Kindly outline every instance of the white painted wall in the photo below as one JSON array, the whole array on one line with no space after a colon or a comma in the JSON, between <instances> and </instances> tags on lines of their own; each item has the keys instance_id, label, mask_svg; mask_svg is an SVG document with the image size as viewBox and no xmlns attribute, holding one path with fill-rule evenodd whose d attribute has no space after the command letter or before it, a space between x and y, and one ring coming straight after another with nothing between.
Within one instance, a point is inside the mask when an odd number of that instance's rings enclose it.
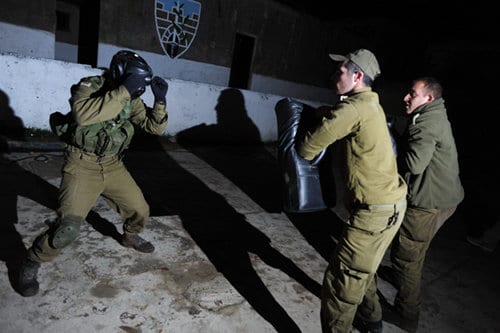
<instances>
[{"instance_id":1,"label":"white painted wall","mask_svg":"<svg viewBox=\"0 0 500 333\"><path fill-rule=\"evenodd\" d=\"M0 55L4 55L0 62L2 73L0 79L0 87L8 96L16 113L23 119L26 127L48 128L48 114L54 111L67 111L70 86L84 76L101 74L101 70L77 64L78 46L56 42L54 34L44 31L0 22ZM182 59L172 59L166 55L134 50L145 58L156 74L168 80L171 86L169 106L171 123L168 128L169 133L175 133L181 130L204 122L208 124L215 122L215 112L214 108L219 92L227 87L231 68ZM243 91L249 115L260 128L262 140L274 140L276 135L274 126L273 111L270 115L265 111L272 110L273 102L283 96L308 101L317 101L322 104L332 104L334 100L333 92L327 89L310 86L254 74L251 79L250 91ZM118 46L100 43L98 47L97 66L103 68L108 67L113 55L122 48ZM145 99L152 98L146 94ZM178 107L180 113L176 113Z\"/></svg>"},{"instance_id":2,"label":"white painted wall","mask_svg":"<svg viewBox=\"0 0 500 333\"><path fill-rule=\"evenodd\" d=\"M314 100L321 101L325 104L333 104L335 99L334 91L331 89L320 88L307 85L280 80L254 74L252 78L251 91L270 92L273 94L298 98L309 100Z\"/></svg>"},{"instance_id":3,"label":"white painted wall","mask_svg":"<svg viewBox=\"0 0 500 333\"><path fill-rule=\"evenodd\" d=\"M55 52L55 38L54 34L42 30L32 29L3 22L0 22L0 53L16 53L22 55L36 57L53 59Z\"/></svg>"},{"instance_id":4,"label":"white painted wall","mask_svg":"<svg viewBox=\"0 0 500 333\"><path fill-rule=\"evenodd\" d=\"M175 78L187 81L200 82L222 86L227 86L230 75L230 68L182 59L172 59L166 55L162 55L138 50L132 50L141 55L155 71L155 74L167 78ZM301 99L321 101L325 104L329 104L333 103L335 97L332 90L272 78L256 74L251 77L251 85L249 90L269 94L293 97ZM112 56L122 48L113 45L105 44L99 44L98 53L98 67L108 67Z\"/></svg>"},{"instance_id":5,"label":"white painted wall","mask_svg":"<svg viewBox=\"0 0 500 333\"><path fill-rule=\"evenodd\" d=\"M50 113L57 111L65 113L69 110L70 87L83 77L101 74L101 70L84 65L49 59L26 57L13 54L0 53L0 67L2 71L0 78L0 90L7 95L9 106L16 116L22 119L25 127L44 129L49 129L48 121ZM169 78L168 71L164 70L154 73L165 78L169 84L169 89L167 95L167 105L169 113L169 123L165 135L173 135L182 130L204 123L208 125L216 123L216 113L215 109L219 95L227 87L218 85L193 82ZM260 130L261 137L264 142L272 142L277 140L277 127L274 107L283 96L259 93L245 90L241 90L245 100L245 104L248 115ZM153 69L159 67L157 59L151 57L147 54L142 53ZM149 88L142 98L149 105L153 104L153 96ZM300 100L312 106L317 106L323 104L314 100Z\"/></svg>"},{"instance_id":6,"label":"white painted wall","mask_svg":"<svg viewBox=\"0 0 500 333\"><path fill-rule=\"evenodd\" d=\"M65 43L56 41L55 46L55 55L54 59L66 61L71 62L78 63L78 46L73 44Z\"/></svg>"},{"instance_id":7,"label":"white painted wall","mask_svg":"<svg viewBox=\"0 0 500 333\"><path fill-rule=\"evenodd\" d=\"M198 62L182 59L172 59L168 56L139 50L128 49L136 52L144 58L153 69L154 74L166 78L175 78L188 81L200 82L224 86L229 80L229 69L219 66ZM100 43L98 49L98 56L97 63L98 67L102 67L107 68L114 54L125 48L123 48L112 45Z\"/></svg>"}]
</instances>

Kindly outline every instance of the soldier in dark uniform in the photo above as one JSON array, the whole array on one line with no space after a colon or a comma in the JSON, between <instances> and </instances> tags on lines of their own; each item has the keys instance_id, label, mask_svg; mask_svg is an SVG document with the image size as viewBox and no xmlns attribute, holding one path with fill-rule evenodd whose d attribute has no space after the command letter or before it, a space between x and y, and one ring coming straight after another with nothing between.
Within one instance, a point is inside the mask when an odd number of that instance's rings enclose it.
<instances>
[{"instance_id":1,"label":"soldier in dark uniform","mask_svg":"<svg viewBox=\"0 0 500 333\"><path fill-rule=\"evenodd\" d=\"M151 134L161 135L167 127L166 95L169 85L161 78L153 75L151 68L142 57L132 51L122 50L113 56L109 69L100 76L86 77L72 87L70 100L71 110L66 123L56 125L51 122L51 127L67 144L59 194L58 218L54 225L37 237L29 250L20 270L18 285L19 292L24 296L34 296L40 288L36 277L41 263L53 260L61 251L78 237L80 228L99 196L103 196L107 201L124 219L121 244L141 252L149 253L154 251L154 246L139 236L148 220L150 211L142 192L122 162L122 153L128 148L134 133L134 128L139 128ZM152 108L147 107L139 97L144 93L147 85L150 85L155 100Z\"/></svg>"}]
</instances>

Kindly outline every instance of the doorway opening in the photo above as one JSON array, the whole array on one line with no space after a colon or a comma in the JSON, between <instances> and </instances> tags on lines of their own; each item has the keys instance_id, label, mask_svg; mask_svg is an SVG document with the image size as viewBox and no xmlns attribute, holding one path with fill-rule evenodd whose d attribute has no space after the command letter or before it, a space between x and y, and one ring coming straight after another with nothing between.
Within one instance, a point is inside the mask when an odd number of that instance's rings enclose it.
<instances>
[{"instance_id":1,"label":"doorway opening","mask_svg":"<svg viewBox=\"0 0 500 333\"><path fill-rule=\"evenodd\" d=\"M251 73L251 68L254 52L255 38L241 33L236 33L231 67L229 83L228 86L233 88L248 89L250 85Z\"/></svg>"},{"instance_id":2,"label":"doorway opening","mask_svg":"<svg viewBox=\"0 0 500 333\"><path fill-rule=\"evenodd\" d=\"M100 0L60 0L56 2L56 8L55 59L72 62L91 65L93 67L97 66L98 37L99 27Z\"/></svg>"}]
</instances>

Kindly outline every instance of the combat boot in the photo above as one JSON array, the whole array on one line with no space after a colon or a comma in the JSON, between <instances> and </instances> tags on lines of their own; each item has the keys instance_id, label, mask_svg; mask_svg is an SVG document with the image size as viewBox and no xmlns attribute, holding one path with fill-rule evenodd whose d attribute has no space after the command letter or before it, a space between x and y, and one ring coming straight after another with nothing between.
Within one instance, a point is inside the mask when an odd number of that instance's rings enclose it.
<instances>
[{"instance_id":1,"label":"combat boot","mask_svg":"<svg viewBox=\"0 0 500 333\"><path fill-rule=\"evenodd\" d=\"M363 320L357 316L354 319L353 323L353 327L357 329L360 333L382 333L383 331L383 325L382 320L378 321L367 321Z\"/></svg>"},{"instance_id":2,"label":"combat boot","mask_svg":"<svg viewBox=\"0 0 500 333\"><path fill-rule=\"evenodd\" d=\"M39 290L39 284L37 280L37 276L40 265L41 264L28 258L25 258L22 265L20 269L19 275L18 288L21 295L27 297L33 296L37 294Z\"/></svg>"},{"instance_id":3,"label":"combat boot","mask_svg":"<svg viewBox=\"0 0 500 333\"><path fill-rule=\"evenodd\" d=\"M125 232L122 237L121 244L126 247L132 248L140 252L146 253L150 253L154 252L155 248L152 243L147 241L141 237L137 234L133 234L126 232Z\"/></svg>"},{"instance_id":4,"label":"combat boot","mask_svg":"<svg viewBox=\"0 0 500 333\"><path fill-rule=\"evenodd\" d=\"M406 331L411 333L415 333L418 328L419 316L415 315L411 317L407 316L403 316L394 306L387 304L383 306L383 320L394 325L399 327Z\"/></svg>"}]
</instances>

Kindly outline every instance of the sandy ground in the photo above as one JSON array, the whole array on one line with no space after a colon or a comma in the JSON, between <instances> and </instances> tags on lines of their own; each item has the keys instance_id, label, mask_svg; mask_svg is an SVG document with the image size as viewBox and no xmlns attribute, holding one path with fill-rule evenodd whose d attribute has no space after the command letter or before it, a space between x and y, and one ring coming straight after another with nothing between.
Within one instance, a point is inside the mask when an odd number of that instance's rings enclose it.
<instances>
[{"instance_id":1,"label":"sandy ground","mask_svg":"<svg viewBox=\"0 0 500 333\"><path fill-rule=\"evenodd\" d=\"M187 150L170 142L143 150L131 149L124 161L142 189L151 207L151 221L142 235L156 245L155 253L143 254L121 247L117 240L122 230L120 217L100 198L78 237L54 262L43 264L39 272L40 294L30 298L21 297L14 288L13 278L25 250L54 217L62 156L60 152L12 152L1 157L2 232L0 236L0 333L40 332L138 332L312 332L321 332L319 321L319 288L329 253L333 248L338 219L331 211L307 214L286 214L280 210L280 191L273 147L206 147ZM466 243L463 216L460 209L436 236L426 260L423 283L423 309L419 332L500 332L499 298L500 264L497 251L489 254ZM380 279L379 290L390 303L394 299L394 287ZM403 332L398 328L385 322L385 332Z\"/></svg>"}]
</instances>

